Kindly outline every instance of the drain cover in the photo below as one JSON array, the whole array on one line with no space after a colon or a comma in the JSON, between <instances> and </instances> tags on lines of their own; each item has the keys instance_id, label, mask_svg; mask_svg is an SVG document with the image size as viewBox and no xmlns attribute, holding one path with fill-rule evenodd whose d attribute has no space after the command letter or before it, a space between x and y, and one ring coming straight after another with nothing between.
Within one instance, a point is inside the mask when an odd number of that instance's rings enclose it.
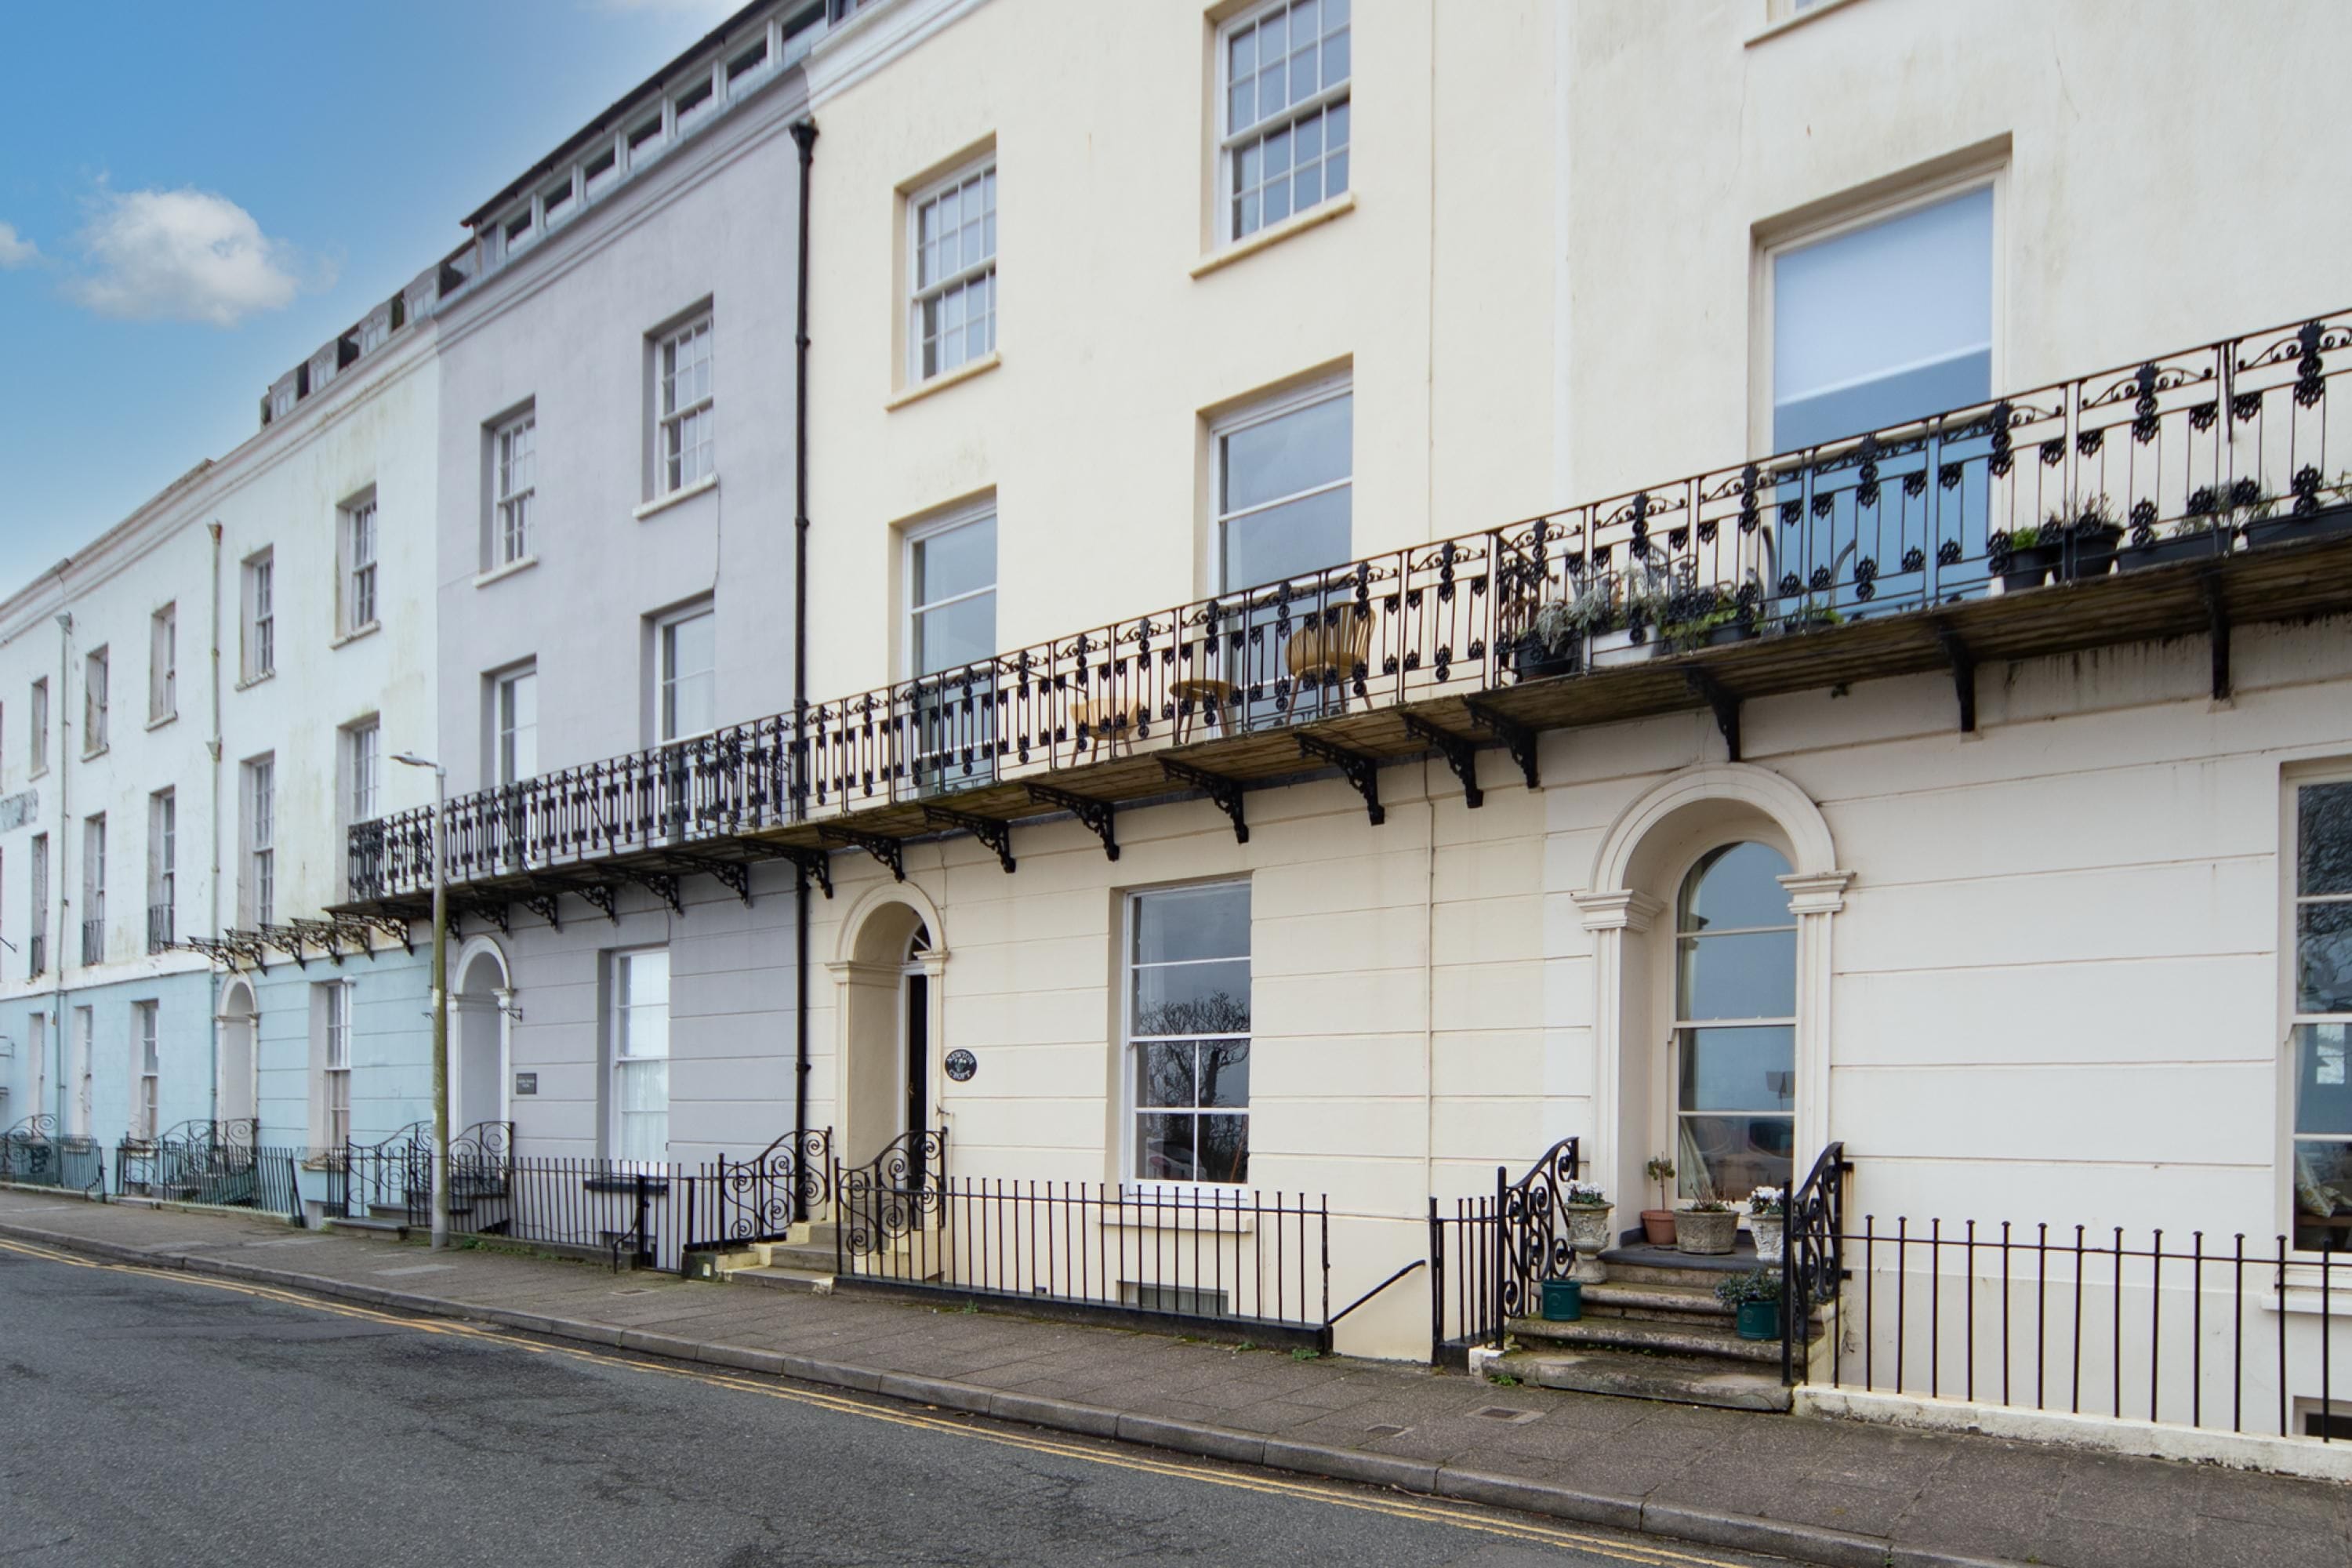
<instances>
[{"instance_id":1,"label":"drain cover","mask_svg":"<svg viewBox=\"0 0 2352 1568\"><path fill-rule=\"evenodd\" d=\"M1497 1405L1488 1405L1474 1409L1467 1414L1474 1417L1512 1424L1524 1424L1538 1418L1542 1413L1537 1410L1517 1409Z\"/></svg>"}]
</instances>

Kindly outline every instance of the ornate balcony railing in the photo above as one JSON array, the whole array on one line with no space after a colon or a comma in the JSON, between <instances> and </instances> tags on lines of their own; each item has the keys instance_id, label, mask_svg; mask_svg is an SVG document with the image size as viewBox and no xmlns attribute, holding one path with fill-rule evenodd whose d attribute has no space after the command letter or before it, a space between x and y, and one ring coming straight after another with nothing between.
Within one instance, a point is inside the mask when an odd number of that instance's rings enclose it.
<instances>
[{"instance_id":1,"label":"ornate balcony railing","mask_svg":"<svg viewBox=\"0 0 2352 1568\"><path fill-rule=\"evenodd\" d=\"M1309 728L1592 667L1603 643L1675 652L1969 604L2200 555L2221 564L2284 539L2331 533L2345 524L2352 472L2330 385L2352 366L2352 311L2154 358L1833 443L1736 465L1505 526L1395 551L1003 653L974 665L814 704L799 723L788 713L449 801L450 878L456 884L548 871L641 851L675 851L768 833L811 843L819 826L884 807L929 807L951 826L959 795L1001 784L1053 786L1058 774L1148 752ZM431 811L421 808L352 828L348 872L355 902L411 898L431 883ZM1532 628L1557 633L1549 650L1521 644Z\"/></svg>"},{"instance_id":2,"label":"ornate balcony railing","mask_svg":"<svg viewBox=\"0 0 2352 1568\"><path fill-rule=\"evenodd\" d=\"M176 940L174 906L171 901L150 904L147 913L147 950L151 954L163 952L174 945Z\"/></svg>"},{"instance_id":3,"label":"ornate balcony railing","mask_svg":"<svg viewBox=\"0 0 2352 1568\"><path fill-rule=\"evenodd\" d=\"M100 916L81 921L81 940L80 943L81 962L84 965L95 965L104 961L105 926L104 917Z\"/></svg>"}]
</instances>

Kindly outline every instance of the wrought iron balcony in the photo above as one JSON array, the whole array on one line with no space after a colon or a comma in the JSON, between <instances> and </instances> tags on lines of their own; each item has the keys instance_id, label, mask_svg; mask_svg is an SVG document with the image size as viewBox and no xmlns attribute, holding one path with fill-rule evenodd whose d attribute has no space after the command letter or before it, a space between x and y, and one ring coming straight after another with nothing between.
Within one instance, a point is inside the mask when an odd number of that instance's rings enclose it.
<instances>
[{"instance_id":1,"label":"wrought iron balcony","mask_svg":"<svg viewBox=\"0 0 2352 1568\"><path fill-rule=\"evenodd\" d=\"M81 921L81 963L85 965L95 965L104 961L105 924L103 916Z\"/></svg>"},{"instance_id":2,"label":"wrought iron balcony","mask_svg":"<svg viewBox=\"0 0 2352 1568\"><path fill-rule=\"evenodd\" d=\"M680 870L719 869L742 892L744 861L768 855L821 870L829 847L865 847L896 868L905 837L975 831L1012 868L1009 822L1069 809L1114 848L1111 807L1185 789L1204 790L1244 833L1244 788L1337 765L1379 820L1377 765L1433 752L1451 763L1475 805L1475 747L1499 740L1533 783L1536 731L1709 707L1736 757L1742 699L1910 672L1950 671L1963 728L1973 728L1974 665L2149 637L2210 634L2217 690L2226 689L2230 626L2352 609L2352 436L2334 383L2352 368L2352 311L2155 358L1916 421L1144 616L789 713L449 801L450 882L537 901L571 889L607 902L614 875L669 889ZM431 881L431 811L416 809L351 830L351 910L414 914ZM1568 627L1548 648L1522 639Z\"/></svg>"},{"instance_id":3,"label":"wrought iron balcony","mask_svg":"<svg viewBox=\"0 0 2352 1568\"><path fill-rule=\"evenodd\" d=\"M165 901L150 905L147 913L147 950L151 954L162 952L173 945L176 940L174 908L173 902Z\"/></svg>"},{"instance_id":4,"label":"wrought iron balcony","mask_svg":"<svg viewBox=\"0 0 2352 1568\"><path fill-rule=\"evenodd\" d=\"M45 932L36 932L28 938L27 945L28 958L28 978L37 978L45 973L47 968L47 941Z\"/></svg>"}]
</instances>

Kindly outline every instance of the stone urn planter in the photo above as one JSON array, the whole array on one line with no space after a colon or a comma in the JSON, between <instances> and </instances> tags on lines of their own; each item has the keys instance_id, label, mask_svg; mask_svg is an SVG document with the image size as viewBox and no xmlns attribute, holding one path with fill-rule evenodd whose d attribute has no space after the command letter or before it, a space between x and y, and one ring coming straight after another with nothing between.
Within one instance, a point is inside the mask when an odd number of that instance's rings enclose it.
<instances>
[{"instance_id":1,"label":"stone urn planter","mask_svg":"<svg viewBox=\"0 0 2352 1568\"><path fill-rule=\"evenodd\" d=\"M1596 1283L1606 1281L1606 1271L1598 1256L1615 1243L1609 1223L1614 1205L1607 1204L1572 1204L1565 1205L1568 1237L1577 1254L1570 1276L1579 1282Z\"/></svg>"},{"instance_id":2,"label":"stone urn planter","mask_svg":"<svg viewBox=\"0 0 2352 1568\"><path fill-rule=\"evenodd\" d=\"M1783 1258L1785 1239L1785 1215L1757 1215L1751 1214L1748 1223L1759 1263L1779 1263Z\"/></svg>"},{"instance_id":3,"label":"stone urn planter","mask_svg":"<svg viewBox=\"0 0 2352 1568\"><path fill-rule=\"evenodd\" d=\"M1696 1255L1724 1255L1732 1251L1738 1229L1738 1213L1735 1210L1727 1207L1714 1210L1694 1208L1678 1211L1675 1216L1676 1245L1680 1252Z\"/></svg>"}]
</instances>

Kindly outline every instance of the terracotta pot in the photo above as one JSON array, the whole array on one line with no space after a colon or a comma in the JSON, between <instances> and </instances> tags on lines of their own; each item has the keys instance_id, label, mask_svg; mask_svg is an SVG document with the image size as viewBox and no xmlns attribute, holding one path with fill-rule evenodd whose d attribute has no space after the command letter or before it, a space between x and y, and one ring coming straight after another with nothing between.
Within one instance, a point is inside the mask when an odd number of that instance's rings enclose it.
<instances>
[{"instance_id":1,"label":"terracotta pot","mask_svg":"<svg viewBox=\"0 0 2352 1568\"><path fill-rule=\"evenodd\" d=\"M1676 1212L1672 1210L1645 1210L1640 1213L1646 1238L1650 1245L1662 1247L1675 1245L1676 1240Z\"/></svg>"},{"instance_id":2,"label":"terracotta pot","mask_svg":"<svg viewBox=\"0 0 2352 1568\"><path fill-rule=\"evenodd\" d=\"M1606 1249L1614 1244L1608 1221L1614 1205L1567 1205L1566 1210L1569 1238L1580 1254L1590 1256Z\"/></svg>"},{"instance_id":3,"label":"terracotta pot","mask_svg":"<svg viewBox=\"0 0 2352 1568\"><path fill-rule=\"evenodd\" d=\"M1675 1215L1677 1249L1686 1254L1711 1255L1727 1254L1731 1251L1738 1230L1738 1214L1733 1210L1716 1211L1685 1210Z\"/></svg>"},{"instance_id":4,"label":"terracotta pot","mask_svg":"<svg viewBox=\"0 0 2352 1568\"><path fill-rule=\"evenodd\" d=\"M1782 1260L1785 1237L1785 1215L1751 1215L1748 1222L1759 1263L1773 1263Z\"/></svg>"}]
</instances>

